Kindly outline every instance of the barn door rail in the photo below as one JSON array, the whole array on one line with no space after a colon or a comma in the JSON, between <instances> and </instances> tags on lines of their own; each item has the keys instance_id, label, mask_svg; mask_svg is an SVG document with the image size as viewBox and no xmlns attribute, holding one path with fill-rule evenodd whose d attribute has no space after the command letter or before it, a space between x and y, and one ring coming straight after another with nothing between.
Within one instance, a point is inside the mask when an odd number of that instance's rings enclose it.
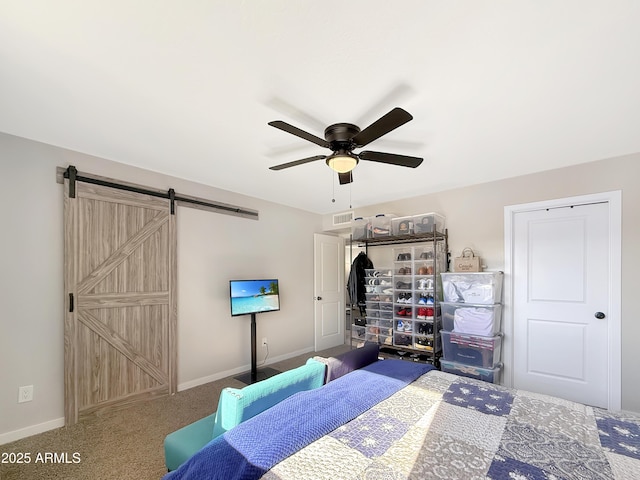
<instances>
[{"instance_id":1,"label":"barn door rail","mask_svg":"<svg viewBox=\"0 0 640 480\"><path fill-rule=\"evenodd\" d=\"M95 176L80 174L75 166L71 165L65 169L59 168L57 173L61 174L61 178L69 179L69 198L75 198L76 186L76 182L83 182L156 197L169 199L170 203L171 215L175 214L175 202L195 208L214 211L221 213L258 220L259 216L259 211L244 208L185 195L178 195L172 187L167 191L155 190L132 184L120 182Z\"/></svg>"}]
</instances>

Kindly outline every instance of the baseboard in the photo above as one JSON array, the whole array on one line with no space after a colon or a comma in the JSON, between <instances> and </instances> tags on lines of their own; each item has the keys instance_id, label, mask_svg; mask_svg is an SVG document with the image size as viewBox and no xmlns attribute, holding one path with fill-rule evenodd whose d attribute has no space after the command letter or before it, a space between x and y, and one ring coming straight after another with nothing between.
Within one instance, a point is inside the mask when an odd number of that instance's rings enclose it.
<instances>
[{"instance_id":1,"label":"baseboard","mask_svg":"<svg viewBox=\"0 0 640 480\"><path fill-rule=\"evenodd\" d=\"M178 392L183 391L227 377L234 376L247 371L251 368L250 365L245 365L240 367L220 372L214 374L178 384ZM301 355L315 351L313 347L308 347L308 348L292 352L286 354L271 358L267 362L258 365L258 368Z\"/></svg>"},{"instance_id":2,"label":"baseboard","mask_svg":"<svg viewBox=\"0 0 640 480\"><path fill-rule=\"evenodd\" d=\"M65 425L64 417L26 427L21 429L0 434L0 445L5 444L61 427ZM230 376L234 376L247 371L250 369L250 365L246 365L226 371L216 373L212 375L185 382L178 385L178 391L182 391L221 379ZM314 351L313 347L309 347L304 349L292 352L269 359L264 364L260 364L259 367L268 365Z\"/></svg>"},{"instance_id":3,"label":"baseboard","mask_svg":"<svg viewBox=\"0 0 640 480\"><path fill-rule=\"evenodd\" d=\"M62 427L65 425L64 417L37 424L29 426L21 429L0 434L0 445L5 444L51 430Z\"/></svg>"}]
</instances>

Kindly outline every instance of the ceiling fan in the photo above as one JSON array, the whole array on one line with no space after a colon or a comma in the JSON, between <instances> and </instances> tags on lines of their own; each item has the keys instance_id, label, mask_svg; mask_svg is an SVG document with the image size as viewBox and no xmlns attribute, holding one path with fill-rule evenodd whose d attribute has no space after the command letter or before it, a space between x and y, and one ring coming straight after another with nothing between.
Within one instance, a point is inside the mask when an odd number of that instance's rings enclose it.
<instances>
[{"instance_id":1,"label":"ceiling fan","mask_svg":"<svg viewBox=\"0 0 640 480\"><path fill-rule=\"evenodd\" d=\"M354 124L346 123L338 123L330 125L324 131L324 139L309 133L280 120L269 122L269 125L331 150L331 155L318 155L270 167L271 170L280 170L318 160L326 159L326 164L339 174L339 184L347 184L353 181L352 171L361 159L363 160L414 168L422 164L423 158L373 151L362 151L354 154L354 149L363 147L375 140L413 119L411 115L402 108L396 107L363 130Z\"/></svg>"}]
</instances>

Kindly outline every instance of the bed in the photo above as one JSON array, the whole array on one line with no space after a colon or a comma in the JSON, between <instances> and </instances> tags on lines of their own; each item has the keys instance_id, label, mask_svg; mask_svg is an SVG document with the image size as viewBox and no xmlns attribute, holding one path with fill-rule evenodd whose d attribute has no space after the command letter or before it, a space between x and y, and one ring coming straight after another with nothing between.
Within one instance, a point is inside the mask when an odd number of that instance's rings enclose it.
<instances>
[{"instance_id":1,"label":"bed","mask_svg":"<svg viewBox=\"0 0 640 480\"><path fill-rule=\"evenodd\" d=\"M508 388L439 371L427 364L388 359L378 361L334 380L315 390L298 393L213 440L179 469L166 475L165 480L238 479L291 480L336 479L522 479L640 479L640 415L602 410L553 397Z\"/></svg>"}]
</instances>

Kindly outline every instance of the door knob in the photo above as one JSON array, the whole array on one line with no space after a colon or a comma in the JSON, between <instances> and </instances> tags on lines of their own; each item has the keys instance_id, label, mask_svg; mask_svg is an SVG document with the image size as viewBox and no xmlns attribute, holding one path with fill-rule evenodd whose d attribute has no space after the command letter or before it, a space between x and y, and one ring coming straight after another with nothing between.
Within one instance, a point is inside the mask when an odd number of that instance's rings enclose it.
<instances>
[{"instance_id":1,"label":"door knob","mask_svg":"<svg viewBox=\"0 0 640 480\"><path fill-rule=\"evenodd\" d=\"M598 319L604 319L606 315L602 312L596 312L594 316Z\"/></svg>"},{"instance_id":2,"label":"door knob","mask_svg":"<svg viewBox=\"0 0 640 480\"><path fill-rule=\"evenodd\" d=\"M322 300L322 298L323 297L320 296L316 297L316 300Z\"/></svg>"}]
</instances>

